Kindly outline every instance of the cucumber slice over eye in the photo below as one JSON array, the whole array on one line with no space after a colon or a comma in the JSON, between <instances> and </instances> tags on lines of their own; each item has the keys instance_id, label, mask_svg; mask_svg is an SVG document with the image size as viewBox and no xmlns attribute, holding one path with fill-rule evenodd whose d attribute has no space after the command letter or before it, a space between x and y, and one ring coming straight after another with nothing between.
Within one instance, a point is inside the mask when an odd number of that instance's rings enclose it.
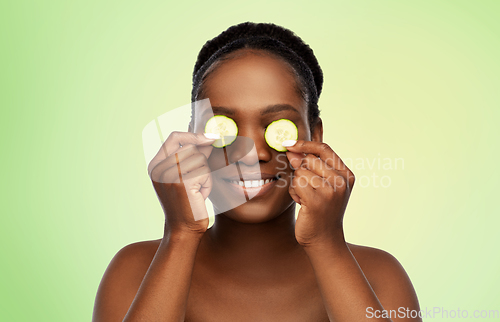
<instances>
[{"instance_id":1,"label":"cucumber slice over eye","mask_svg":"<svg viewBox=\"0 0 500 322\"><path fill-rule=\"evenodd\" d=\"M212 145L217 148L222 148L233 143L237 136L238 132L238 128L234 120L226 116L222 115L215 115L208 120L205 126L205 133L220 134L221 138L215 141Z\"/></svg>"},{"instance_id":2,"label":"cucumber slice over eye","mask_svg":"<svg viewBox=\"0 0 500 322\"><path fill-rule=\"evenodd\" d=\"M288 149L282 146L282 142L286 140L297 140L298 136L298 130L295 124L291 121L287 119L282 119L271 122L273 123L269 124L265 132L265 139L268 145L272 148L279 152L284 152Z\"/></svg>"}]
</instances>

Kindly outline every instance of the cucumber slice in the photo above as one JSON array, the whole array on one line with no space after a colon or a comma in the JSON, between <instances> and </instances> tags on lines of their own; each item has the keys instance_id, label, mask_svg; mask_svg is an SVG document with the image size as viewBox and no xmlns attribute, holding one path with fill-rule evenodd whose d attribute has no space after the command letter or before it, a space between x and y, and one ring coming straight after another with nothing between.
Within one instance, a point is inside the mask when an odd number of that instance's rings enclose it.
<instances>
[{"instance_id":1,"label":"cucumber slice","mask_svg":"<svg viewBox=\"0 0 500 322\"><path fill-rule=\"evenodd\" d=\"M282 142L286 140L297 140L298 136L298 130L295 124L291 121L287 119L282 119L271 122L273 123L269 124L265 132L265 139L268 145L272 148L279 152L283 152L287 151L287 148L282 146Z\"/></svg>"},{"instance_id":2,"label":"cucumber slice","mask_svg":"<svg viewBox=\"0 0 500 322\"><path fill-rule=\"evenodd\" d=\"M208 120L205 126L205 133L220 134L221 138L217 140L212 144L214 147L221 148L231 144L236 138L238 133L238 128L234 120L226 116L222 115L215 115Z\"/></svg>"}]
</instances>

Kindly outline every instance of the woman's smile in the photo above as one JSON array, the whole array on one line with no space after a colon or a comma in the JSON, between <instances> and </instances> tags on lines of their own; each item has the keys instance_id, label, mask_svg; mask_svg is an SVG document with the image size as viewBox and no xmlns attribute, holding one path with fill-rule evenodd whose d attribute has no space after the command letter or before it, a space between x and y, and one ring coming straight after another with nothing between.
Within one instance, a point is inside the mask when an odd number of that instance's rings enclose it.
<instances>
[{"instance_id":1,"label":"woman's smile","mask_svg":"<svg viewBox=\"0 0 500 322\"><path fill-rule=\"evenodd\" d=\"M249 173L248 175L244 174L239 178L226 178L222 179L230 188L233 191L239 194L246 194L250 200L251 199L262 196L272 189L275 185L278 179L278 176L270 174L258 174L259 178L253 177Z\"/></svg>"}]
</instances>

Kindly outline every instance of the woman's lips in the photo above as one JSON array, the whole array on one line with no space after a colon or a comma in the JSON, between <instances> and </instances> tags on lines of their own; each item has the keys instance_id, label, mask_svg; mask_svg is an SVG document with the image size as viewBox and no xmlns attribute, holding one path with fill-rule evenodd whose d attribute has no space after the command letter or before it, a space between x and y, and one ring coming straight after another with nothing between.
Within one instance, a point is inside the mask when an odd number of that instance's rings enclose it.
<instances>
[{"instance_id":1,"label":"woman's lips","mask_svg":"<svg viewBox=\"0 0 500 322\"><path fill-rule=\"evenodd\" d=\"M241 185L240 180L237 185L234 180L223 179L224 183L232 190L241 195L245 195L245 191L249 199L261 196L268 192L271 188L275 186L278 179L274 177L273 179L262 180L249 180L245 181L244 186ZM249 182L253 182L253 185L255 185L255 181L260 181L259 184L263 182L265 184L257 186L250 186ZM265 183L268 180L270 182Z\"/></svg>"}]
</instances>

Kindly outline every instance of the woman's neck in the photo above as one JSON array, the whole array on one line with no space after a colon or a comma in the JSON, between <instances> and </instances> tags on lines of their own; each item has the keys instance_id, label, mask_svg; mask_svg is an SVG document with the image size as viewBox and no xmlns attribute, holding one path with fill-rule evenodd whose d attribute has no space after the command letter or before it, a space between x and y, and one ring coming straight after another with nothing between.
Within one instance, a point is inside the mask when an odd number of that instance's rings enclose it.
<instances>
[{"instance_id":1,"label":"woman's neck","mask_svg":"<svg viewBox=\"0 0 500 322\"><path fill-rule=\"evenodd\" d=\"M295 238L295 202L283 212L283 213L270 221L254 224L237 222L221 214L216 216L214 225L205 233L202 249L211 265L233 271L258 273L267 272L272 274L273 267L280 269L285 264L289 264L299 256L303 248L298 244Z\"/></svg>"}]
</instances>

